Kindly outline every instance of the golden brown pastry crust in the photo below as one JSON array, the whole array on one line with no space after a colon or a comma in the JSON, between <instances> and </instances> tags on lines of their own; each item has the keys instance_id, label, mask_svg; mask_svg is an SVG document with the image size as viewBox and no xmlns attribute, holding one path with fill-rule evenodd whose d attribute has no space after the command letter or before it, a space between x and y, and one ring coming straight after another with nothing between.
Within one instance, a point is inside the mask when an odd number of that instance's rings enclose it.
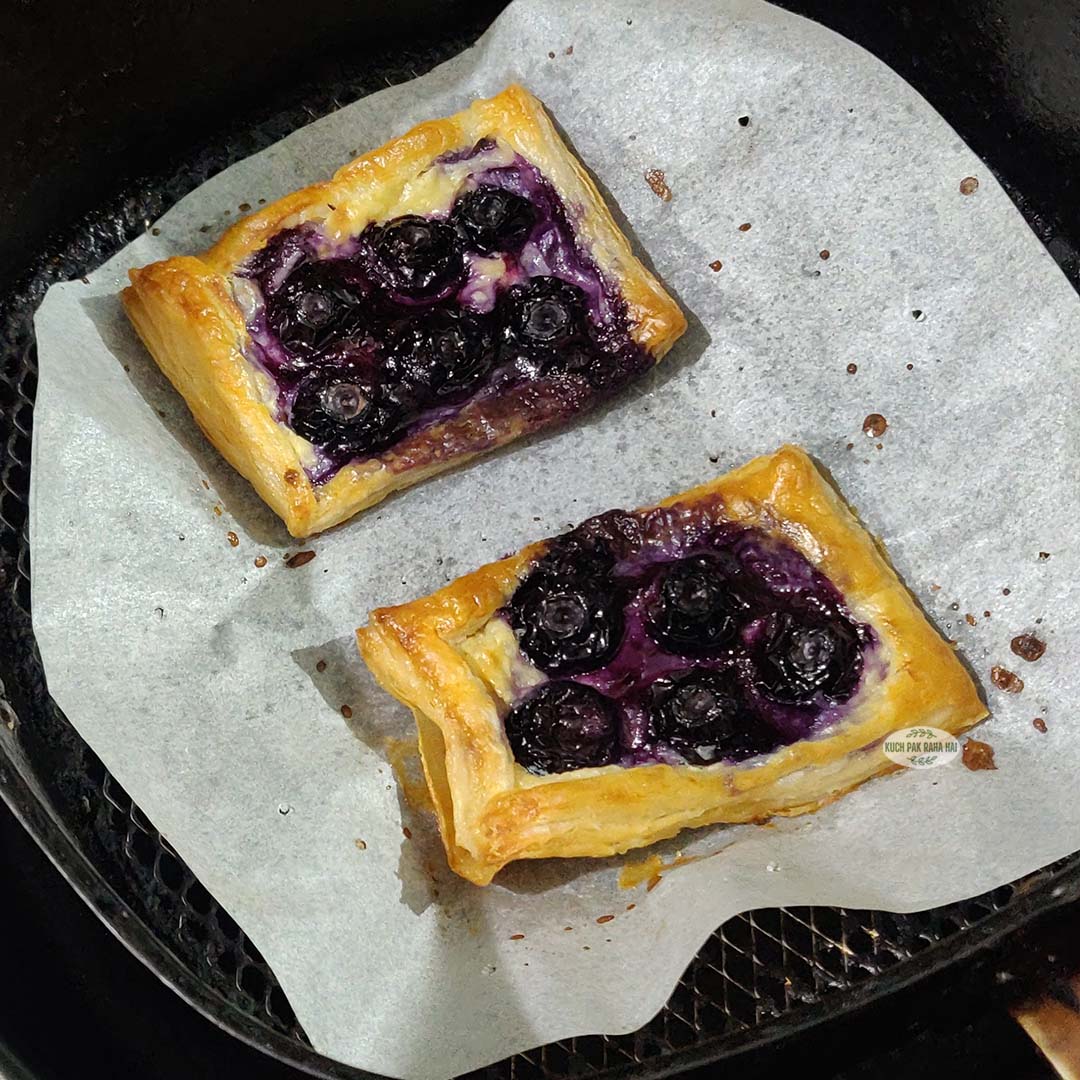
<instances>
[{"instance_id":1,"label":"golden brown pastry crust","mask_svg":"<svg viewBox=\"0 0 1080 1080\"><path fill-rule=\"evenodd\" d=\"M422 123L404 135L340 168L332 179L297 191L237 223L202 257L177 257L132 271L122 299L136 329L161 368L179 390L206 436L284 520L292 535L303 536L329 528L388 495L545 425L538 412L488 414L474 405L457 418L435 426L384 454L347 465L325 484L311 485L303 468L312 461L312 446L273 419L263 376L244 356L249 344L244 317L232 294L231 274L280 230L316 222L330 244L357 235L368 224L404 212L423 212L413 188L435 158L491 135L538 167L575 214L576 229L603 275L617 285L626 303L631 337L657 362L685 330L686 320L678 306L634 255L589 176L561 140L540 102L521 86L511 86L492 99L481 100L452 117ZM418 453L445 443L450 452ZM471 437L483 430L482 444Z\"/></svg>"},{"instance_id":2,"label":"golden brown pastry crust","mask_svg":"<svg viewBox=\"0 0 1080 1080\"><path fill-rule=\"evenodd\" d=\"M958 733L987 715L978 690L957 656L927 620L876 544L801 448L787 446L707 484L666 500L662 505L722 502L725 518L753 526L786 540L834 583L857 620L871 624L879 642L858 691L841 720L822 735L786 746L767 756L745 764L605 766L546 776L534 776L515 763L504 733L490 670L477 672L461 646L507 602L522 577L545 550L544 542L464 576L431 596L401 606L373 611L368 627L357 630L360 652L382 686L415 711L421 751L451 868L476 884L487 884L502 865L519 858L614 855L674 835L682 829L719 822L749 822L814 810L873 776L895 769L879 745L892 730L918 724Z\"/></svg>"}]
</instances>

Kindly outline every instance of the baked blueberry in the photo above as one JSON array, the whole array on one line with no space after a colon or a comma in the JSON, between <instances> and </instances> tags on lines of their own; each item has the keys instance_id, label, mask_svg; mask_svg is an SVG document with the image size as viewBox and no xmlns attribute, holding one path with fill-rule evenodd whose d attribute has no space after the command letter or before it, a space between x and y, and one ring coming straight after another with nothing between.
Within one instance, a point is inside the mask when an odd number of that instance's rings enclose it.
<instances>
[{"instance_id":1,"label":"baked blueberry","mask_svg":"<svg viewBox=\"0 0 1080 1080\"><path fill-rule=\"evenodd\" d=\"M308 358L342 341L364 336L366 332L365 303L365 285L355 265L341 260L322 260L304 263L292 271L281 286L266 300L266 312L269 325L288 352L295 357Z\"/></svg>"},{"instance_id":2,"label":"baked blueberry","mask_svg":"<svg viewBox=\"0 0 1080 1080\"><path fill-rule=\"evenodd\" d=\"M563 577L542 571L532 573L516 590L510 604L510 621L518 637L521 650L529 661L548 675L578 674L601 667L614 656L621 642L624 630L623 599L609 577Z\"/></svg>"},{"instance_id":3,"label":"baked blueberry","mask_svg":"<svg viewBox=\"0 0 1080 1080\"><path fill-rule=\"evenodd\" d=\"M551 575L558 578L579 580L609 576L614 566L615 559L607 544L592 538L585 537L574 531L556 538L538 564L535 573Z\"/></svg>"},{"instance_id":4,"label":"baked blueberry","mask_svg":"<svg viewBox=\"0 0 1080 1080\"><path fill-rule=\"evenodd\" d=\"M387 351L387 371L391 376L414 390L420 401L452 400L476 387L493 366L495 354L494 338L489 321L483 317L463 310L438 308L404 322L391 336Z\"/></svg>"},{"instance_id":5,"label":"baked blueberry","mask_svg":"<svg viewBox=\"0 0 1080 1080\"><path fill-rule=\"evenodd\" d=\"M502 299L501 310L505 333L510 344L529 353L551 354L585 337L585 296L580 288L557 277L541 276L508 288Z\"/></svg>"},{"instance_id":6,"label":"baked blueberry","mask_svg":"<svg viewBox=\"0 0 1080 1080\"><path fill-rule=\"evenodd\" d=\"M767 751L776 745L777 739L751 712L742 695L736 678L729 672L693 669L686 673L656 680L649 689L650 730L654 738L678 751L692 764L710 764L725 758L736 760Z\"/></svg>"},{"instance_id":7,"label":"baked blueberry","mask_svg":"<svg viewBox=\"0 0 1080 1080\"><path fill-rule=\"evenodd\" d=\"M403 417L401 406L390 389L368 373L351 367L312 370L299 381L290 410L289 423L294 431L314 444L332 452L361 452L380 449L392 442Z\"/></svg>"},{"instance_id":8,"label":"baked blueberry","mask_svg":"<svg viewBox=\"0 0 1080 1080\"><path fill-rule=\"evenodd\" d=\"M593 688L569 681L544 683L510 711L505 720L505 729L515 760L530 772L541 775L610 764L617 758L619 737L619 718L615 704Z\"/></svg>"},{"instance_id":9,"label":"baked blueberry","mask_svg":"<svg viewBox=\"0 0 1080 1080\"><path fill-rule=\"evenodd\" d=\"M657 582L655 595L649 607L647 629L653 640L670 652L680 655L716 655L727 651L735 644L741 615L747 607L729 564L716 556L698 555L676 561L663 570Z\"/></svg>"},{"instance_id":10,"label":"baked blueberry","mask_svg":"<svg viewBox=\"0 0 1080 1080\"><path fill-rule=\"evenodd\" d=\"M453 294L463 282L465 274L464 256L456 229L446 221L406 215L377 226L372 226L366 231L364 247L371 276L401 302L429 302L444 299Z\"/></svg>"},{"instance_id":11,"label":"baked blueberry","mask_svg":"<svg viewBox=\"0 0 1080 1080\"><path fill-rule=\"evenodd\" d=\"M455 204L451 219L463 238L467 248L488 255L500 252L515 252L520 249L537 218L536 209L529 200L519 195L491 185L484 185L462 195Z\"/></svg>"},{"instance_id":12,"label":"baked blueberry","mask_svg":"<svg viewBox=\"0 0 1080 1080\"><path fill-rule=\"evenodd\" d=\"M841 616L798 615L787 612L776 612L767 617L753 656L757 686L767 696L786 704L807 705L819 694L834 702L844 702L852 695L858 683L863 668L862 633L858 626Z\"/></svg>"}]
</instances>

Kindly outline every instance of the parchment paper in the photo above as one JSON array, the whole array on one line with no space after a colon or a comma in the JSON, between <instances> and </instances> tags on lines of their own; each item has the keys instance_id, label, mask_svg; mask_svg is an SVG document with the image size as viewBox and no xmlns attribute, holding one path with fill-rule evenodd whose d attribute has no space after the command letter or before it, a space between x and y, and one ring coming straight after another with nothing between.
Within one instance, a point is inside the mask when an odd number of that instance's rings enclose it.
<instances>
[{"instance_id":1,"label":"parchment paper","mask_svg":"<svg viewBox=\"0 0 1080 1080\"><path fill-rule=\"evenodd\" d=\"M868 54L825 29L754 0L690 0L677 4L517 0L475 48L414 83L382 91L306 128L207 182L89 279L53 287L36 318L41 370L35 421L32 532L34 623L52 693L85 739L267 957L316 1049L378 1073L436 1080L561 1036L634 1030L661 1007L686 964L716 925L743 909L797 903L909 910L956 900L1013 879L1080 846L1080 801L1075 798L1078 540L1074 521L1080 433L1075 391L1080 301L986 168L912 89ZM997 772L945 768L881 778L810 818L686 835L664 850L721 853L665 874L654 891L618 889L619 860L518 865L485 891L448 873L429 817L409 805L390 767L412 725L405 712L375 688L356 656L351 633L374 605L405 601L526 542L613 506L645 505L791 440L801 442L827 466L933 618L959 645L987 692L994 716L976 733L995 747ZM204 440L125 322L116 296L128 267L200 249L248 203L279 197L427 117L443 115L520 79L544 99L693 320L689 334L647 382L601 414L411 490L310 544L318 556L298 570L282 563L299 546ZM1045 657L1031 665L1009 654L1010 637L1027 629L1049 642ZM987 674L997 662L1020 672L1027 686L1018 696L993 690ZM643 179L658 167L674 195L662 202ZM868 413L888 418L881 439L861 432Z\"/></svg>"}]
</instances>

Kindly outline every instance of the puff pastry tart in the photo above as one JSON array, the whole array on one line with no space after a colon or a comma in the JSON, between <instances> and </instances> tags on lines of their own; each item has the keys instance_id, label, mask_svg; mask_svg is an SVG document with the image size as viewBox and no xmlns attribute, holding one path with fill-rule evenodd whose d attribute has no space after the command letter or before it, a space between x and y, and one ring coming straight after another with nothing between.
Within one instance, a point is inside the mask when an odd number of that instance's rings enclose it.
<instances>
[{"instance_id":1,"label":"puff pastry tart","mask_svg":"<svg viewBox=\"0 0 1080 1080\"><path fill-rule=\"evenodd\" d=\"M202 256L174 258L132 271L123 298L128 314L156 361L186 400L203 432L299 537L327 528L400 489L518 437L582 413L613 394L661 358L687 326L681 310L634 255L588 175L559 137L539 101L517 85L452 117L426 123L340 169L331 180L294 193L238 223Z\"/></svg>"},{"instance_id":2,"label":"puff pastry tart","mask_svg":"<svg viewBox=\"0 0 1080 1080\"><path fill-rule=\"evenodd\" d=\"M484 885L512 859L610 855L672 836L684 828L719 822L748 822L811 811L892 766L880 747L885 735L901 727L927 724L956 734L987 715L978 691L957 656L926 619L877 546L802 450L789 446L650 509L604 513L564 534L464 576L433 595L402 606L376 610L358 635L360 651L381 685L415 711L423 763L450 864L462 877Z\"/></svg>"}]
</instances>

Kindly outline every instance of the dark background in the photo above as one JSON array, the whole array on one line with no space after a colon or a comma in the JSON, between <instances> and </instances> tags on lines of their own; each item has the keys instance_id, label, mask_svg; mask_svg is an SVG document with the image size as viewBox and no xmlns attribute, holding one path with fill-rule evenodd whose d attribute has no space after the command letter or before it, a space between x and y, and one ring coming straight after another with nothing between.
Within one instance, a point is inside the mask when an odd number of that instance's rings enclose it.
<instances>
[{"instance_id":1,"label":"dark background","mask_svg":"<svg viewBox=\"0 0 1080 1080\"><path fill-rule=\"evenodd\" d=\"M218 0L214 3L86 0L83 4L8 0L0 42L0 294L64 250L65 236L85 214L145 179L174 173L206 146L227 138L242 149L254 126L323 87L358 81L405 40L416 50L446 34L478 33L502 4L395 0L390 5L327 0L315 6ZM1080 3L1057 0L941 0L913 3L858 0L790 0L782 5L820 20L881 56L926 96L996 173L1076 285L1080 228ZM0 807L0 1077L71 1078L85 1073L154 1078L297 1077L301 1075L243 1047L189 1009L121 947L65 884L4 807ZM1037 1054L1008 1017L995 972L1026 964L1029 982L1047 977L1045 935L1068 936L1076 916L1071 910L1006 949L968 961L881 1005L820 1029L790 1045L743 1056L739 1077L766 1077L797 1068L801 1077L903 1077L917 1074L1023 1078L1049 1075Z\"/></svg>"}]
</instances>

